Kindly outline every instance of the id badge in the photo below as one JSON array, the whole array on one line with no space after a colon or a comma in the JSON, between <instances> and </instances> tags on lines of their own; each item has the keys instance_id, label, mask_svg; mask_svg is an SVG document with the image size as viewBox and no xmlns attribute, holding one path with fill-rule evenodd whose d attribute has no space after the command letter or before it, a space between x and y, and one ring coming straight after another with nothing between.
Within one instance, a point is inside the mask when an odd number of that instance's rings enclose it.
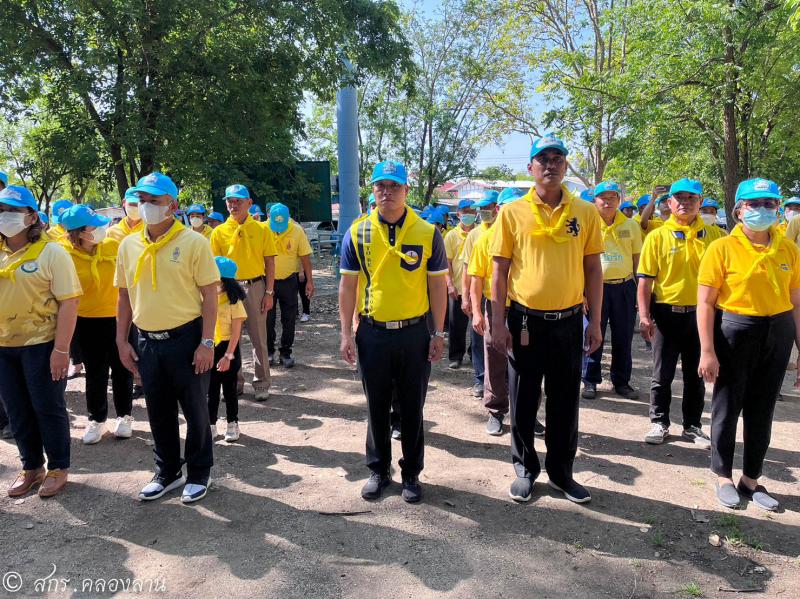
<instances>
[{"instance_id":1,"label":"id badge","mask_svg":"<svg viewBox=\"0 0 800 599\"><path fill-rule=\"evenodd\" d=\"M522 323L522 329L520 333L520 345L524 347L528 346L530 342L530 336L527 323L527 315L524 315Z\"/></svg>"}]
</instances>

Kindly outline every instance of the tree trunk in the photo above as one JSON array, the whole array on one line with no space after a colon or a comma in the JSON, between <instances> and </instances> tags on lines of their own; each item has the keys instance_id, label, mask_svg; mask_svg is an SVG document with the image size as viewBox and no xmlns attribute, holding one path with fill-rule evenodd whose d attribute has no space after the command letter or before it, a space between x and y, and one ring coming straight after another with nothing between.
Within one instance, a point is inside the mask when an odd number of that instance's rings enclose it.
<instances>
[{"instance_id":1,"label":"tree trunk","mask_svg":"<svg viewBox=\"0 0 800 599\"><path fill-rule=\"evenodd\" d=\"M119 144L114 143L110 145L110 152L113 164L114 174L120 199L123 199L125 193L130 185L129 185L125 170L125 164L122 155L122 150Z\"/></svg>"}]
</instances>

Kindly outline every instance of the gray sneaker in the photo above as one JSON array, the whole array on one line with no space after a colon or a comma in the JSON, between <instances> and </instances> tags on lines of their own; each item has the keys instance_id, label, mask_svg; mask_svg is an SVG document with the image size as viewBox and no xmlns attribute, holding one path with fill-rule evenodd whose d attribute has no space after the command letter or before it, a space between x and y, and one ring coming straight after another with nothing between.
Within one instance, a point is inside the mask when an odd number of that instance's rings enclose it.
<instances>
[{"instance_id":1,"label":"gray sneaker","mask_svg":"<svg viewBox=\"0 0 800 599\"><path fill-rule=\"evenodd\" d=\"M391 482L391 478L387 475L382 475L372 472L367 483L362 487L361 494L364 499L371 500L380 498L383 491Z\"/></svg>"},{"instance_id":2,"label":"gray sneaker","mask_svg":"<svg viewBox=\"0 0 800 599\"><path fill-rule=\"evenodd\" d=\"M590 400L595 399L597 394L596 389L596 385L592 383L585 383L583 389L580 396L584 399Z\"/></svg>"},{"instance_id":3,"label":"gray sneaker","mask_svg":"<svg viewBox=\"0 0 800 599\"><path fill-rule=\"evenodd\" d=\"M734 509L738 508L740 501L740 497L735 487L731 483L724 484L720 486L718 480L715 484L716 493L718 500L723 506Z\"/></svg>"},{"instance_id":4,"label":"gray sneaker","mask_svg":"<svg viewBox=\"0 0 800 599\"><path fill-rule=\"evenodd\" d=\"M530 500L533 488L533 480L526 477L517 477L515 481L512 484L509 491L509 495L515 502L526 502Z\"/></svg>"},{"instance_id":5,"label":"gray sneaker","mask_svg":"<svg viewBox=\"0 0 800 599\"><path fill-rule=\"evenodd\" d=\"M504 415L497 413L491 413L490 411L486 427L486 431L488 435L495 436L501 436L503 433L503 421Z\"/></svg>"},{"instance_id":6,"label":"gray sneaker","mask_svg":"<svg viewBox=\"0 0 800 599\"><path fill-rule=\"evenodd\" d=\"M645 436L645 442L649 444L663 444L663 443L669 435L669 429L660 423L653 423L651 428Z\"/></svg>"},{"instance_id":7,"label":"gray sneaker","mask_svg":"<svg viewBox=\"0 0 800 599\"><path fill-rule=\"evenodd\" d=\"M472 393L475 398L482 398L484 394L484 385L481 383L477 383L473 385L472 389Z\"/></svg>"},{"instance_id":8,"label":"gray sneaker","mask_svg":"<svg viewBox=\"0 0 800 599\"><path fill-rule=\"evenodd\" d=\"M683 433L682 436L686 439L691 441L696 445L705 449L711 449L711 441L708 435L703 432L702 428L695 426L690 426L683 429Z\"/></svg>"}]
</instances>

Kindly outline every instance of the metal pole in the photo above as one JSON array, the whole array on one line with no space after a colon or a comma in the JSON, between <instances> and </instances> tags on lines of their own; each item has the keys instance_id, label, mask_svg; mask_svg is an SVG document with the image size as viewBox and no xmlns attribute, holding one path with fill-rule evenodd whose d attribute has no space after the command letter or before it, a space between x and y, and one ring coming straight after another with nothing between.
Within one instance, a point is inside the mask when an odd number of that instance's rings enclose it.
<instances>
[{"instance_id":1,"label":"metal pole","mask_svg":"<svg viewBox=\"0 0 800 599\"><path fill-rule=\"evenodd\" d=\"M358 118L357 109L358 103L357 90L350 82L348 77L337 94L337 132L340 211L338 225L338 232L342 235L348 230L352 223L360 214L361 210L359 202L359 163L358 140ZM347 59L343 58L348 74L353 74L353 66Z\"/></svg>"}]
</instances>

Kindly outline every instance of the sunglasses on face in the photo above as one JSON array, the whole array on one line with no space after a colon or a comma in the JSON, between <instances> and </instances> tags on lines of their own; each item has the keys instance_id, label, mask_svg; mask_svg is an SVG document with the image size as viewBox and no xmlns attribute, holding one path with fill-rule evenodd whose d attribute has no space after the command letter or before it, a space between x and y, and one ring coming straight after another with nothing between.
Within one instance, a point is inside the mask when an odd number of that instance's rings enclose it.
<instances>
[{"instance_id":1,"label":"sunglasses on face","mask_svg":"<svg viewBox=\"0 0 800 599\"><path fill-rule=\"evenodd\" d=\"M743 202L744 206L748 209L755 209L764 208L772 210L779 208L779 201L774 199L755 199L753 200L746 200Z\"/></svg>"}]
</instances>

